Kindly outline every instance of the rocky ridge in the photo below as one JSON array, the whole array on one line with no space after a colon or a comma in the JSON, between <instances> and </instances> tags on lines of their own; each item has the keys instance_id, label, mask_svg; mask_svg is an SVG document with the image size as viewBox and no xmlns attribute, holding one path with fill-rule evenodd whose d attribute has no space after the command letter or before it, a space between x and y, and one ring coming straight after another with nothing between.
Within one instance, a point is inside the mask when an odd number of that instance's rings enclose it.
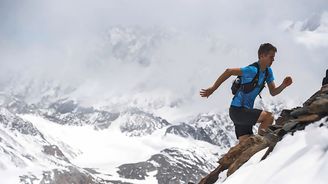
<instances>
[{"instance_id":1,"label":"rocky ridge","mask_svg":"<svg viewBox=\"0 0 328 184\"><path fill-rule=\"evenodd\" d=\"M219 174L225 170L227 170L227 176L229 176L233 173L252 157L256 153L266 148L268 148L265 154L263 155L262 160L266 158L273 150L277 143L283 139L284 135L297 131L302 130L308 125L323 119L325 123L319 124L324 128L328 128L328 117L328 84L325 85L305 102L304 102L302 107L298 107L291 109L285 109L281 112L280 117L276 120L276 124L269 127L267 134L263 136L256 135L251 137L240 143L231 148L223 157L218 160L219 166L210 173L199 182L199 184L212 184L216 182L219 176Z\"/></svg>"}]
</instances>

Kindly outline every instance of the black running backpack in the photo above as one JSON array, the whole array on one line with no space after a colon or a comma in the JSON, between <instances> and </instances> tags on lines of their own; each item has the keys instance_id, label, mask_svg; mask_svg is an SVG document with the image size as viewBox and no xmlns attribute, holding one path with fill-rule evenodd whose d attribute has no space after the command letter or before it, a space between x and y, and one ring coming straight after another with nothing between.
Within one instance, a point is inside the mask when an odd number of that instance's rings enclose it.
<instances>
[{"instance_id":1,"label":"black running backpack","mask_svg":"<svg viewBox=\"0 0 328 184\"><path fill-rule=\"evenodd\" d=\"M255 76L252 80L251 82L247 83L241 84L241 76L238 76L234 81L231 87L232 94L235 95L239 90L245 92L243 93L248 93L255 89L258 85L258 84L260 69L258 62L256 62L248 66L254 66L257 68L257 72ZM259 95L265 86L265 82L267 78L268 74L268 68L266 68L266 71L264 79L261 85L259 86L260 88Z\"/></svg>"}]
</instances>

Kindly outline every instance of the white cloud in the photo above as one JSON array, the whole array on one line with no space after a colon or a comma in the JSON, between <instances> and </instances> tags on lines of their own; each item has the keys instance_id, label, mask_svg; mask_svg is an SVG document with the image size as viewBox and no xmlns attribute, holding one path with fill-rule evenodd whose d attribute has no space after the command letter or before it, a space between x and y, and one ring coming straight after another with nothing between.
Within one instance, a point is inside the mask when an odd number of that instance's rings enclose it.
<instances>
[{"instance_id":1,"label":"white cloud","mask_svg":"<svg viewBox=\"0 0 328 184\"><path fill-rule=\"evenodd\" d=\"M245 1L209 0L184 0L152 1L148 0L130 1L126 0L118 1L111 0L85 1L47 1L43 2L30 0L22 2L2 1L0 16L1 27L0 36L0 81L7 81L14 76L28 81L32 78L47 80L55 80L66 85L81 86L74 94L79 95L82 99L91 102L95 99L100 102L104 99L122 99L133 104L147 104L156 103L155 107L178 104L188 111L197 112L228 108L232 96L230 94L230 80L225 83L207 100L200 98L198 93L201 88L209 87L227 67L239 67L247 65L257 60L257 47L264 42L270 42L279 48L273 68L278 85L286 75L291 75L295 83L280 96L284 98L292 97L302 101L307 98L320 87L321 81L327 67L328 56L327 51L327 13L328 3L324 0L307 1L300 0L265 2L258 0ZM304 29L304 25L309 25L309 20L314 21L310 30Z\"/></svg>"}]
</instances>

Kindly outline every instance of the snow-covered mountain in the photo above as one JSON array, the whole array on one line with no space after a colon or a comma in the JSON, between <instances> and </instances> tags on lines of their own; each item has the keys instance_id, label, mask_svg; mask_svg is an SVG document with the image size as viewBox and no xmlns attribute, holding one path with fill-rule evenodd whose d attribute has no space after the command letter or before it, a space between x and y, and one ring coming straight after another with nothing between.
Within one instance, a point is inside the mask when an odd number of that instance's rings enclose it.
<instances>
[{"instance_id":1,"label":"snow-covered mountain","mask_svg":"<svg viewBox=\"0 0 328 184\"><path fill-rule=\"evenodd\" d=\"M260 43L269 42L277 47L276 60L272 66L277 87L286 75L292 76L294 84L273 100L268 98L267 87L263 92L263 100L256 103L257 107L272 112L276 118L283 112L287 119L292 116L289 109L302 104L316 89L322 78L320 71L326 70L328 54L328 23L327 0L310 1L304 0L250 1L215 1L211 0L157 1L148 0L130 1L101 0L89 1L74 1L57 0L53 1L0 1L0 184L171 184L196 183L219 165L218 161L228 155L228 151L238 143L235 137L234 127L227 112L232 96L230 88L232 77L223 83L209 99L199 97L199 90L210 86L222 71L228 68L243 67L257 60L257 50ZM289 132L264 162L258 162L258 154L227 179L221 174L219 182L242 183L241 178L248 183L291 183L297 181L296 176L304 183L326 181L327 155L326 118L299 132ZM323 118L320 114L306 114L301 120ZM301 108L295 111L300 114L308 109ZM289 99L297 104L289 104ZM306 173L305 169L313 169Z\"/></svg>"},{"instance_id":2,"label":"snow-covered mountain","mask_svg":"<svg viewBox=\"0 0 328 184\"><path fill-rule=\"evenodd\" d=\"M36 126L3 108L1 108L0 116L1 118L1 124L0 129L1 135L0 140L1 160L0 164L1 168L0 174L2 179L1 183L45 183L49 182L62 183L76 182L80 180L88 181L88 183L98 183L96 179L83 169L73 165L59 148L57 145L54 145L46 139L44 135L40 132Z\"/></svg>"},{"instance_id":3,"label":"snow-covered mountain","mask_svg":"<svg viewBox=\"0 0 328 184\"><path fill-rule=\"evenodd\" d=\"M234 142L232 126L228 120L227 114L200 114L189 122L183 122L173 125L163 118L137 108L129 108L120 112L111 112L104 110L99 110L93 107L83 107L73 100L63 99L54 102L29 104L16 97L2 96L1 119L1 177L10 174L10 177L3 183L44 183L48 182L61 183L68 183L80 181L91 183L186 183L190 181L196 181L215 166L218 156ZM222 136L222 142L217 138ZM215 130L210 129L217 126Z\"/></svg>"},{"instance_id":4,"label":"snow-covered mountain","mask_svg":"<svg viewBox=\"0 0 328 184\"><path fill-rule=\"evenodd\" d=\"M56 183L75 182L81 180L93 183L185 183L198 181L215 167L218 158L236 143L233 127L227 112L199 114L187 121L173 124L162 118L138 108L128 108L119 112L111 112L93 107L85 107L73 100L63 99L53 102L28 104L19 98L3 96L1 114L1 148L2 152L1 167L4 175L11 174L10 178L4 183L39 183L52 182ZM263 104L266 108L279 112L285 107L282 102L272 103Z\"/></svg>"},{"instance_id":5,"label":"snow-covered mountain","mask_svg":"<svg viewBox=\"0 0 328 184\"><path fill-rule=\"evenodd\" d=\"M1 162L2 176L11 174L11 177L4 183L43 183L50 182L59 183L85 181L89 183L185 183L198 181L216 166L218 158L232 146L236 144L233 125L227 112L199 114L186 121L173 124L161 117L136 107L114 112L103 110L90 106L83 106L76 101L66 98L55 100L44 100L34 104L25 102L24 98L17 96L1 95L1 132L0 137L2 156ZM269 103L263 105L278 112L284 107L283 103Z\"/></svg>"},{"instance_id":6,"label":"snow-covered mountain","mask_svg":"<svg viewBox=\"0 0 328 184\"><path fill-rule=\"evenodd\" d=\"M212 144L217 145L222 148L226 148L229 147L235 143L234 130L233 125L227 113L223 113L221 114L200 114L191 121L187 123L180 123L182 124L172 126L167 129L166 133L170 133L182 136L183 137L191 137L197 140L200 140L208 142Z\"/></svg>"},{"instance_id":7,"label":"snow-covered mountain","mask_svg":"<svg viewBox=\"0 0 328 184\"><path fill-rule=\"evenodd\" d=\"M213 166L214 160L208 160L208 153L201 151L203 150L187 149L182 149L172 147L174 148L167 148L161 151L157 154L152 155L148 160L141 162L136 163L124 164L118 167L119 168L118 173L121 177L131 179L144 180L148 177L153 177L153 183L165 184L166 183L188 183L188 181L195 181L199 180L199 176L205 175ZM214 158L212 155L212 159Z\"/></svg>"},{"instance_id":8,"label":"snow-covered mountain","mask_svg":"<svg viewBox=\"0 0 328 184\"><path fill-rule=\"evenodd\" d=\"M234 134L234 128L227 112L203 113L173 123L164 115L173 112L180 113L180 108L190 105L195 97L196 89L192 84L207 73L207 69L199 70L206 60L213 61L221 54L234 56L241 51L221 42L221 38L214 38L209 35L193 40L188 36L169 30L144 29L127 27L113 27L101 36L96 38L96 47L85 46L88 53L68 49L64 52L71 58L55 58L60 64L59 70L39 71L30 76L31 70L27 68L18 74L0 80L0 183L9 184L24 183L28 184L47 183L62 184L80 183L149 184L156 183L163 184L197 182L217 166L217 160L237 143ZM301 161L321 163L311 167L326 172L326 144L319 141L326 141L326 129L321 128L328 120L316 124L295 136L287 135L265 162L259 162L256 156L228 179L220 178L219 182L241 183L240 177L251 177L247 181L255 183L276 182L283 183L278 177L288 177L289 170L304 166ZM284 101L268 101L259 101L258 106L272 112L277 117L283 109L291 107ZM325 26L310 21L301 25L300 31L314 31ZM307 183L314 175L318 175L316 182L323 182L322 172L313 171L309 177L303 177L302 183ZM263 170L262 166L275 169L258 178L256 174ZM186 48L186 41L206 45L202 48L194 47ZM272 163L279 162L280 157L285 159L283 164L272 167ZM193 65L191 71L182 70L186 65ZM217 68L217 64L207 63L209 67ZM301 160L296 160L303 154L307 157ZM289 28L294 30L298 27L294 25ZM253 168L254 173L244 168ZM74 58L80 53L82 58ZM174 70L168 75L166 70ZM308 138L317 135L318 139ZM317 159L312 161L313 153ZM292 183L298 179L289 179Z\"/></svg>"}]
</instances>

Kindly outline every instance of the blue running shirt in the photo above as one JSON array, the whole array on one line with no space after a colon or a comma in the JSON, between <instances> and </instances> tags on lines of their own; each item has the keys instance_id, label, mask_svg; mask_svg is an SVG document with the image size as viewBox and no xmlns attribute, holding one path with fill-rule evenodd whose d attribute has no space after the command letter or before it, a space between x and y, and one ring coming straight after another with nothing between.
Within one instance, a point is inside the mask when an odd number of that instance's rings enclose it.
<instances>
[{"instance_id":1,"label":"blue running shirt","mask_svg":"<svg viewBox=\"0 0 328 184\"><path fill-rule=\"evenodd\" d=\"M262 83L264 79L265 75L265 69L264 71L260 71L259 76L258 85L255 89L250 92L246 94L243 92L239 90L236 94L232 100L231 104L232 106L241 107L242 105L242 100L244 100L243 108L244 107L249 109L253 109L255 99L259 93L260 87L259 87ZM242 68L241 67L242 74L241 78L241 82L242 84L246 83L251 82L257 73L257 67L255 66L247 66ZM273 73L271 68L269 66L268 69L268 75L266 81L267 84L271 83L274 79Z\"/></svg>"}]
</instances>

